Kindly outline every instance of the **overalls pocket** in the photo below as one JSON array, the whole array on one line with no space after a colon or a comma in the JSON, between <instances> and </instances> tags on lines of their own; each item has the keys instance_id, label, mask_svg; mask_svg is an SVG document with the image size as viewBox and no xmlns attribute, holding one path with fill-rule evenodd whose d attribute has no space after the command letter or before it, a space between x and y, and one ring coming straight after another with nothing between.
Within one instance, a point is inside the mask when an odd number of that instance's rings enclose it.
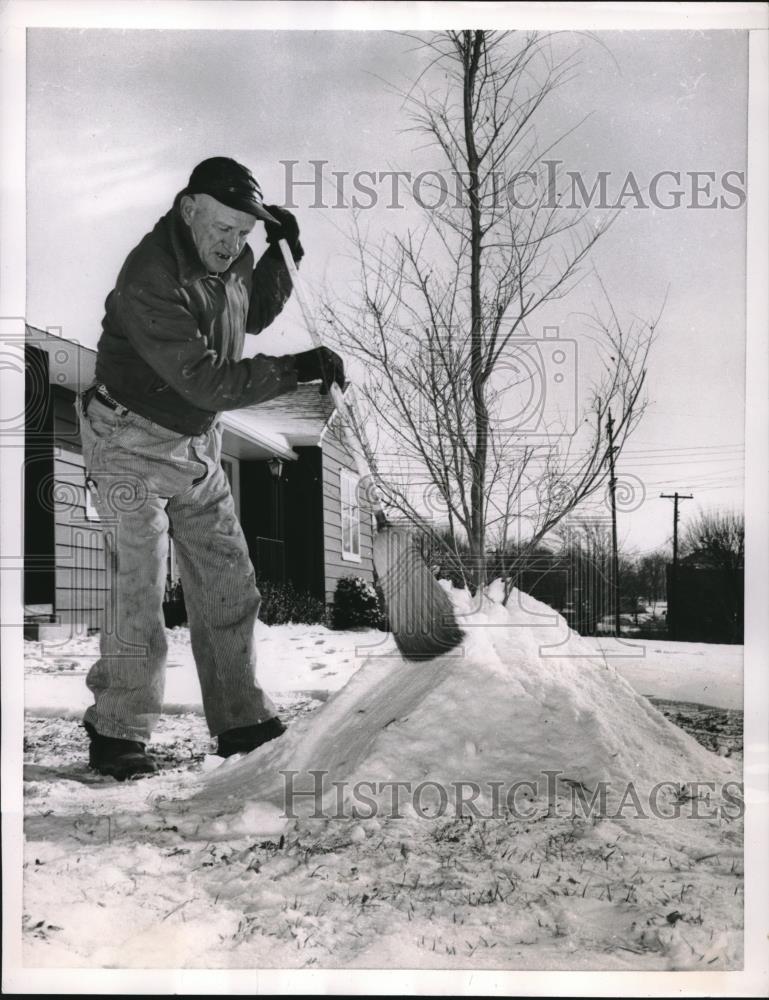
<instances>
[{"instance_id":1,"label":"overalls pocket","mask_svg":"<svg viewBox=\"0 0 769 1000\"><path fill-rule=\"evenodd\" d=\"M80 430L84 463L87 472L90 472L98 461L98 453L101 446L109 443L125 424L126 417L120 415L103 404L94 396L95 387L91 387L76 397L75 404Z\"/></svg>"}]
</instances>

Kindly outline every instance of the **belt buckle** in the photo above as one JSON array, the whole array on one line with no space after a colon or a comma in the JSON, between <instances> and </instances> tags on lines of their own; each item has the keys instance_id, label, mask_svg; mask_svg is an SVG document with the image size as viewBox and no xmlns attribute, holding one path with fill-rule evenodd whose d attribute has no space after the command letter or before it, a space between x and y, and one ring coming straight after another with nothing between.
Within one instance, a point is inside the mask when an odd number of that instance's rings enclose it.
<instances>
[{"instance_id":1,"label":"belt buckle","mask_svg":"<svg viewBox=\"0 0 769 1000\"><path fill-rule=\"evenodd\" d=\"M126 414L129 412L128 408L117 402L110 394L105 385L99 383L96 388L96 396L116 411L121 416Z\"/></svg>"}]
</instances>

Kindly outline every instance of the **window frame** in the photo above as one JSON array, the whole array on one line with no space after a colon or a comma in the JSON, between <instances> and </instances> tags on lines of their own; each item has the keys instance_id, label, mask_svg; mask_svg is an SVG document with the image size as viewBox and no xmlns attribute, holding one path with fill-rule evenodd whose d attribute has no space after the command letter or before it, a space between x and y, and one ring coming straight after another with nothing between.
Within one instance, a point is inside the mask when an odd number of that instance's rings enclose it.
<instances>
[{"instance_id":1,"label":"window frame","mask_svg":"<svg viewBox=\"0 0 769 1000\"><path fill-rule=\"evenodd\" d=\"M360 477L348 469L341 467L340 472L340 507L341 529L341 556L345 562L362 563L361 546L361 511L359 491ZM347 509L348 513L350 529L350 546L346 548L345 513ZM355 549L355 543L357 539L357 553Z\"/></svg>"},{"instance_id":2,"label":"window frame","mask_svg":"<svg viewBox=\"0 0 769 1000\"><path fill-rule=\"evenodd\" d=\"M90 477L86 474L85 479L85 502L84 515L86 521L99 523L101 520L100 515L96 506L92 490L89 484Z\"/></svg>"}]
</instances>

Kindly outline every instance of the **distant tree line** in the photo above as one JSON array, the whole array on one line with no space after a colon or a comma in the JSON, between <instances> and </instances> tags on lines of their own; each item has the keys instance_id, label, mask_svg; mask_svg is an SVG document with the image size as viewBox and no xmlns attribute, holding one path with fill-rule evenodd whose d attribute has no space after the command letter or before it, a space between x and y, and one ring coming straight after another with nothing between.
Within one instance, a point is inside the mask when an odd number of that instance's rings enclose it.
<instances>
[{"instance_id":1,"label":"distant tree line","mask_svg":"<svg viewBox=\"0 0 769 1000\"><path fill-rule=\"evenodd\" d=\"M489 550L486 559L486 582L509 577L516 587L563 613L571 626L584 635L607 630L614 611L611 569L611 537L607 519L577 518L560 528L555 536L537 547L507 545L503 550ZM686 624L685 635L677 636L692 641L742 642L742 624L744 553L744 520L741 514L727 511L699 512L683 529L681 549L679 612ZM624 626L645 633L665 634L671 552L666 547L643 553L619 550L620 610ZM431 546L427 538L425 554L439 576L450 579L458 587L470 576L462 560L471 560L470 546L455 543L449 552L446 546Z\"/></svg>"}]
</instances>

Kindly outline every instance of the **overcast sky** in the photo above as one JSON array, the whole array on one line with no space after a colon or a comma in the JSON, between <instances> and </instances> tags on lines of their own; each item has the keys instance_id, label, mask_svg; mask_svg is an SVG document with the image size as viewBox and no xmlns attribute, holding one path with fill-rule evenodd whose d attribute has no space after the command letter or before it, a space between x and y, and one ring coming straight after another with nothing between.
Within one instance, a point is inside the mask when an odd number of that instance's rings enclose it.
<instances>
[{"instance_id":1,"label":"overcast sky","mask_svg":"<svg viewBox=\"0 0 769 1000\"><path fill-rule=\"evenodd\" d=\"M310 160L328 160L326 171L413 169L427 162L406 122L397 89L410 84L423 67L423 58L403 36L386 33L135 31L31 29L28 35L28 320L38 327L60 327L63 335L95 347L106 298L125 256L167 208L197 162L209 155L231 155L252 166L270 202L285 203L285 160L297 160L296 177L311 178ZM553 44L579 52L578 74L550 106L540 138L544 142L588 117L552 154L592 183L598 171L609 171L608 191L618 193L631 170L644 190L660 170L680 171L686 196L678 209L628 207L593 255L595 266L625 316L651 317L667 293L664 321L649 367L649 409L619 468L643 481L647 497L640 508L620 519L620 535L629 547L647 550L669 542L672 522L670 504L657 497L675 489L696 494L687 507L741 506L744 409L745 271L745 207L692 208L687 171L714 171L713 194L737 201L720 183L725 173L746 171L747 35L743 32L704 32L605 32L596 37L562 36ZM294 196L307 253L302 270L310 287L344 283L347 209L312 208L314 191L302 186ZM597 284L589 275L575 294L542 317L579 342L581 313L597 295ZM378 186L380 204L368 217L373 232L411 224L413 208L385 209L390 187ZM288 351L303 345L292 308L276 324L273 342ZM258 255L262 244L261 226L252 241Z\"/></svg>"}]
</instances>

